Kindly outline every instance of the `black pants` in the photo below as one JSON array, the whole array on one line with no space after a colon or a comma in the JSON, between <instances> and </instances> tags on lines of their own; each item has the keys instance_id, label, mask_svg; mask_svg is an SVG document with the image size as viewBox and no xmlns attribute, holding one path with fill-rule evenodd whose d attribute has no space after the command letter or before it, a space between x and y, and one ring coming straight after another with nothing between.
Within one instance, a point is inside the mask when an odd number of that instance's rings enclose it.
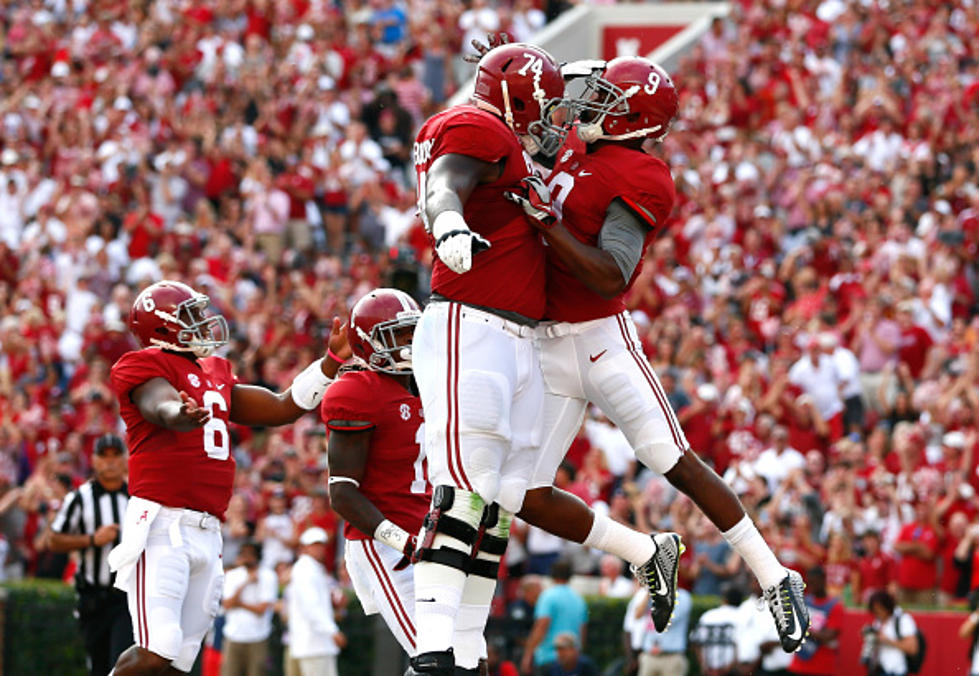
<instances>
[{"instance_id":1,"label":"black pants","mask_svg":"<svg viewBox=\"0 0 979 676\"><path fill-rule=\"evenodd\" d=\"M133 643L133 631L126 601L126 593L113 589L87 588L79 590L78 617L92 676L106 676L113 667L120 654Z\"/></svg>"}]
</instances>

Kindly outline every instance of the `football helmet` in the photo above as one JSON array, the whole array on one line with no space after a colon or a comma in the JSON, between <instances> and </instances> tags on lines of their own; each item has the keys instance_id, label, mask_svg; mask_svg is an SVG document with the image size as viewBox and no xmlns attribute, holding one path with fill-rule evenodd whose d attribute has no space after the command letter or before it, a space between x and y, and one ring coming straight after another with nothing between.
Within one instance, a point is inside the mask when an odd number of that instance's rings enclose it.
<instances>
[{"instance_id":1,"label":"football helmet","mask_svg":"<svg viewBox=\"0 0 979 676\"><path fill-rule=\"evenodd\" d=\"M412 368L410 340L406 342L400 334L403 329L415 327L421 315L420 306L411 296L400 290L389 288L379 288L365 295L352 308L349 322L348 339L353 353L365 361L371 370L391 374L410 373Z\"/></svg>"},{"instance_id":2,"label":"football helmet","mask_svg":"<svg viewBox=\"0 0 979 676\"><path fill-rule=\"evenodd\" d=\"M537 46L524 43L510 43L493 48L485 53L478 62L473 99L475 105L502 118L520 139L528 153L544 152L553 156L562 145L567 132L565 128L551 122L551 112L563 102L564 82L559 66L547 52Z\"/></svg>"},{"instance_id":3,"label":"football helmet","mask_svg":"<svg viewBox=\"0 0 979 676\"><path fill-rule=\"evenodd\" d=\"M669 75L658 65L644 57L619 57L608 62L604 70L588 77L583 93L568 104L578 119L577 134L588 144L601 139L614 140L648 137L660 142L667 134L673 121L677 117L679 106L678 93Z\"/></svg>"},{"instance_id":4,"label":"football helmet","mask_svg":"<svg viewBox=\"0 0 979 676\"><path fill-rule=\"evenodd\" d=\"M171 351L190 352L199 357L206 357L228 342L228 327L225 318L221 314L213 315L206 314L210 299L182 282L163 280L147 287L138 295L132 306L129 317L130 330L143 347L157 346Z\"/></svg>"}]
</instances>

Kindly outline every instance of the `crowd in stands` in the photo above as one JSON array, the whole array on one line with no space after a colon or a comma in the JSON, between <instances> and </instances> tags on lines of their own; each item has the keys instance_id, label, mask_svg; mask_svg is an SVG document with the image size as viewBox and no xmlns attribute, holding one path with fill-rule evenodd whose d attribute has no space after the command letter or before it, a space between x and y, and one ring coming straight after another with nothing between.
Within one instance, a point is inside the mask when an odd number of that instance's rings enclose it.
<instances>
[{"instance_id":1,"label":"crowd in stands","mask_svg":"<svg viewBox=\"0 0 979 676\"><path fill-rule=\"evenodd\" d=\"M717 20L672 73L681 94L681 115L663 144L655 149L673 168L679 199L671 223L652 245L628 301L646 350L694 448L731 483L784 563L803 571L822 565L829 593L859 604L884 587L906 602L947 603L962 599L979 581L979 496L979 341L977 251L979 244L979 5L970 2L742 1ZM0 5L0 543L6 577L60 575L44 547L45 527L66 491L87 477L93 439L120 426L106 376L116 357L135 346L124 325L135 291L160 278L179 278L207 293L233 329L229 355L241 380L281 388L320 351L328 322L366 291L380 284L397 285L424 299L432 251L415 215L410 151L414 132L470 71L460 58L470 39L498 29L524 40L565 5L509 1L156 0L126 3L97 0L16 0ZM644 530L678 530L688 545L680 578L694 594L718 594L724 581L748 580L745 568L691 501L636 463L624 438L598 411L591 411L556 480L596 508ZM310 415L284 431L234 429L238 484L224 527L228 563L246 538L262 540L264 564L292 561L299 533L312 524L338 532L325 489L324 428ZM570 558L577 574L605 571L597 556L518 523L507 558L508 574L546 573L557 558Z\"/></svg>"}]
</instances>

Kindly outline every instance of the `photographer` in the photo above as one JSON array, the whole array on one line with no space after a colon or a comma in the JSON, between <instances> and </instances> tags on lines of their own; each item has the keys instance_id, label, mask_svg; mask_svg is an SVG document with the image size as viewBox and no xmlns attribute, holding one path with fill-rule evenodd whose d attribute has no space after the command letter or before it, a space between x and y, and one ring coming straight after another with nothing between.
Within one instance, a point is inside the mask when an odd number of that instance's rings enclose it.
<instances>
[{"instance_id":1,"label":"photographer","mask_svg":"<svg viewBox=\"0 0 979 676\"><path fill-rule=\"evenodd\" d=\"M979 590L974 590L969 597L969 608L971 612L964 622L959 627L958 634L960 638L968 640L970 645L969 654L969 662L970 666L969 671L970 676L979 676L979 650L976 649L979 644Z\"/></svg>"},{"instance_id":2,"label":"photographer","mask_svg":"<svg viewBox=\"0 0 979 676\"><path fill-rule=\"evenodd\" d=\"M894 597L886 591L880 590L871 595L868 605L868 609L874 618L873 625L863 628L864 644L860 660L866 665L871 676L902 676L908 673L907 658L916 654L919 648L917 638L917 627L911 615L902 611L896 604Z\"/></svg>"},{"instance_id":3,"label":"photographer","mask_svg":"<svg viewBox=\"0 0 979 676\"><path fill-rule=\"evenodd\" d=\"M97 439L93 451L92 462L95 476L67 496L51 527L48 548L54 552L80 551L78 572L75 579L78 596L78 617L83 634L90 672L94 676L104 676L126 648L133 643L133 634L125 594L112 587L115 575L110 573L107 560L109 551L120 541L120 523L128 502L127 486L125 481L127 450L122 438L108 434Z\"/></svg>"}]
</instances>

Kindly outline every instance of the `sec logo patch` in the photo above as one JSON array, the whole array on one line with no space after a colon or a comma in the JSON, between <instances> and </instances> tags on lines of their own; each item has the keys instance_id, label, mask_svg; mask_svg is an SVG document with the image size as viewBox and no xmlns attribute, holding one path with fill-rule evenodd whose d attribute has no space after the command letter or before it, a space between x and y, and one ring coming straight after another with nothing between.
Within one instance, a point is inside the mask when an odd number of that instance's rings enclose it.
<instances>
[{"instance_id":1,"label":"sec logo patch","mask_svg":"<svg viewBox=\"0 0 979 676\"><path fill-rule=\"evenodd\" d=\"M201 383L199 378L196 374L190 373L192 374L188 374L188 380L192 387L196 388L200 387Z\"/></svg>"},{"instance_id":2,"label":"sec logo patch","mask_svg":"<svg viewBox=\"0 0 979 676\"><path fill-rule=\"evenodd\" d=\"M400 406L400 415L402 419L406 421L410 419L411 415L411 411L408 404L402 403Z\"/></svg>"}]
</instances>

